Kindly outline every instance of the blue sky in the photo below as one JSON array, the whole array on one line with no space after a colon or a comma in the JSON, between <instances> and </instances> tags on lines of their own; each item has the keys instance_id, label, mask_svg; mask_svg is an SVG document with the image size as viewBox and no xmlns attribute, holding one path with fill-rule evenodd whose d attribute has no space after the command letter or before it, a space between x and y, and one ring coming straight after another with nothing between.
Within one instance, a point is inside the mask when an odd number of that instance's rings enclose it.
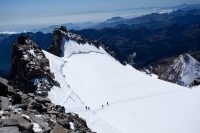
<instances>
[{"instance_id":1,"label":"blue sky","mask_svg":"<svg viewBox=\"0 0 200 133\"><path fill-rule=\"evenodd\" d=\"M121 9L131 8L148 7L159 7L179 5L183 3L191 4L200 3L199 0L169 0L165 1L159 0L0 0L0 31L11 30L22 30L24 27L24 30L29 30L32 28L46 27L50 25L56 24L60 24L72 22L84 22L88 21L99 22L114 16L130 17L135 15L136 16L138 15L139 11L126 12L122 11L115 11ZM148 11L143 11L146 12Z\"/></svg>"}]
</instances>

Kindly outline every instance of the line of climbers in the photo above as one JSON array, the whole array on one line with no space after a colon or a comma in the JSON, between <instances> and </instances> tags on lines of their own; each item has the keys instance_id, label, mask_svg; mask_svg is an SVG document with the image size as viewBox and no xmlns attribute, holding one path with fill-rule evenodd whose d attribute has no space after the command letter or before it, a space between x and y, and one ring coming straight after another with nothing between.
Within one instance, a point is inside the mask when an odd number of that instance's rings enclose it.
<instances>
[{"instance_id":1,"label":"line of climbers","mask_svg":"<svg viewBox=\"0 0 200 133\"><path fill-rule=\"evenodd\" d=\"M86 110L90 110L90 107L86 106ZM108 102L107 101L107 106L109 106ZM102 104L102 108L105 108L103 106Z\"/></svg>"}]
</instances>

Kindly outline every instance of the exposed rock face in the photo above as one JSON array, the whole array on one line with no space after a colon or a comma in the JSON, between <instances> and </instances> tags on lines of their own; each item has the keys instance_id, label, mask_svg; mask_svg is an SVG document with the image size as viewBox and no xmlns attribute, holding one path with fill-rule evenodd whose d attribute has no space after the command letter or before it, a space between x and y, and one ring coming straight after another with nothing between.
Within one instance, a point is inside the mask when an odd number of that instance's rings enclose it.
<instances>
[{"instance_id":1,"label":"exposed rock face","mask_svg":"<svg viewBox=\"0 0 200 133\"><path fill-rule=\"evenodd\" d=\"M75 41L79 44L84 44L89 43L87 44L93 45L98 48L101 47L109 54L117 60L118 60L116 54L110 49L109 45L104 42L99 43L97 40L91 40L87 39L82 36L79 35L75 33L68 32L66 28L67 27L62 26L59 28L55 28L53 32L54 38L50 46L47 51L57 56L61 57L63 56L62 47L62 42L65 40L71 40Z\"/></svg>"},{"instance_id":2,"label":"exposed rock face","mask_svg":"<svg viewBox=\"0 0 200 133\"><path fill-rule=\"evenodd\" d=\"M131 55L127 56L126 60L123 62L123 65L127 65L128 64L136 68L134 61L134 59L136 56L136 52L135 52Z\"/></svg>"},{"instance_id":3,"label":"exposed rock face","mask_svg":"<svg viewBox=\"0 0 200 133\"><path fill-rule=\"evenodd\" d=\"M193 82L189 84L189 87L197 86L200 85L200 77L196 78L195 78Z\"/></svg>"},{"instance_id":4,"label":"exposed rock face","mask_svg":"<svg viewBox=\"0 0 200 133\"><path fill-rule=\"evenodd\" d=\"M18 39L18 43L13 42L13 49L11 62L12 62L11 74L11 78L13 82L16 86L18 88L25 92L35 92L42 95L46 95L48 90L54 85L59 85L54 79L54 75L50 72L49 63L48 59L47 59L42 51L41 47L37 46L30 37L24 37L20 36Z\"/></svg>"},{"instance_id":5,"label":"exposed rock face","mask_svg":"<svg viewBox=\"0 0 200 133\"><path fill-rule=\"evenodd\" d=\"M67 32L67 31L66 27L62 26L60 27L62 28L55 29L53 32L54 39L53 40L50 46L47 51L57 56L61 57L63 54L61 48L61 46L63 34L62 32L68 33Z\"/></svg>"},{"instance_id":6,"label":"exposed rock face","mask_svg":"<svg viewBox=\"0 0 200 133\"><path fill-rule=\"evenodd\" d=\"M149 66L142 69L142 71L144 71L148 73L153 73L159 76L158 77L158 78L166 81L178 84L178 85L190 87L194 86L199 85L200 71L200 62L199 62L188 54L184 54L177 57L173 57L167 58L162 59L154 63Z\"/></svg>"}]
</instances>

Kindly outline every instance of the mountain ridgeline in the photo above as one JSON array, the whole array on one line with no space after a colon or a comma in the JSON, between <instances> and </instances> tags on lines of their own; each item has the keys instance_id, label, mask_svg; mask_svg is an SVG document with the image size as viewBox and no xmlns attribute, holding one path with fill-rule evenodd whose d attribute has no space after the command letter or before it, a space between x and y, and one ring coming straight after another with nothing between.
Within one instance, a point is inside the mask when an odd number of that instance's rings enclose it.
<instances>
[{"instance_id":1,"label":"mountain ridgeline","mask_svg":"<svg viewBox=\"0 0 200 133\"><path fill-rule=\"evenodd\" d=\"M59 28L55 28L53 32L54 38L50 46L47 50L49 52L57 56L62 57L64 54L62 50L64 47L63 45L64 41L69 40L75 41L76 42L81 45L87 44L92 45L93 45L98 48L101 47L109 54L117 60L118 60L117 56L116 56L115 52L110 49L109 45L104 42L99 42L96 40L91 40L87 39L82 36L75 33L68 32L66 28L67 27L62 26Z\"/></svg>"},{"instance_id":2,"label":"mountain ridgeline","mask_svg":"<svg viewBox=\"0 0 200 133\"><path fill-rule=\"evenodd\" d=\"M200 85L200 79L199 81L200 75L200 62L192 57L189 53L180 54L182 55L166 58L160 59L160 60L153 63L148 66L141 69L141 71L143 71L147 73L148 74L157 74L159 79L167 81L173 83L183 86L187 87L191 87Z\"/></svg>"},{"instance_id":3,"label":"mountain ridgeline","mask_svg":"<svg viewBox=\"0 0 200 133\"><path fill-rule=\"evenodd\" d=\"M143 16L137 18L133 18L134 21L138 21L138 23L130 29L129 25L127 27L111 28L105 28L100 30L90 29L75 31L74 32L83 36L90 39L95 39L99 41L106 41L109 45L115 52L119 58L120 62L126 61L127 56L131 55L136 51L136 56L134 59L134 61L136 68L141 68L146 66L162 58L167 57L176 56L187 52L192 49L200 50L200 21L199 17L200 13L200 10L196 9L190 10L178 10L173 12L169 14L168 13L164 14L151 14Z\"/></svg>"}]
</instances>

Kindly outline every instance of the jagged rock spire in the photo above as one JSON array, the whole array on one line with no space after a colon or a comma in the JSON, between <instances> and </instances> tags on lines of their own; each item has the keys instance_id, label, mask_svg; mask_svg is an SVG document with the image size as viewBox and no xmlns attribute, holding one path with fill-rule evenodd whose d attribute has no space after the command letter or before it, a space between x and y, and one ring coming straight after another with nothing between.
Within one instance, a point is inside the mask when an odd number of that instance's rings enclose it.
<instances>
[{"instance_id":1,"label":"jagged rock spire","mask_svg":"<svg viewBox=\"0 0 200 133\"><path fill-rule=\"evenodd\" d=\"M42 48L36 45L34 41L29 37L28 36L24 37L19 35L18 39L18 43L13 42L12 46L13 48L11 60L11 66L12 64L11 71L11 79L17 87L26 92L34 92L39 93L42 95L46 95L48 90L54 85L59 85L54 79L54 74L50 72L49 63L48 59L47 59L42 51Z\"/></svg>"}]
</instances>

